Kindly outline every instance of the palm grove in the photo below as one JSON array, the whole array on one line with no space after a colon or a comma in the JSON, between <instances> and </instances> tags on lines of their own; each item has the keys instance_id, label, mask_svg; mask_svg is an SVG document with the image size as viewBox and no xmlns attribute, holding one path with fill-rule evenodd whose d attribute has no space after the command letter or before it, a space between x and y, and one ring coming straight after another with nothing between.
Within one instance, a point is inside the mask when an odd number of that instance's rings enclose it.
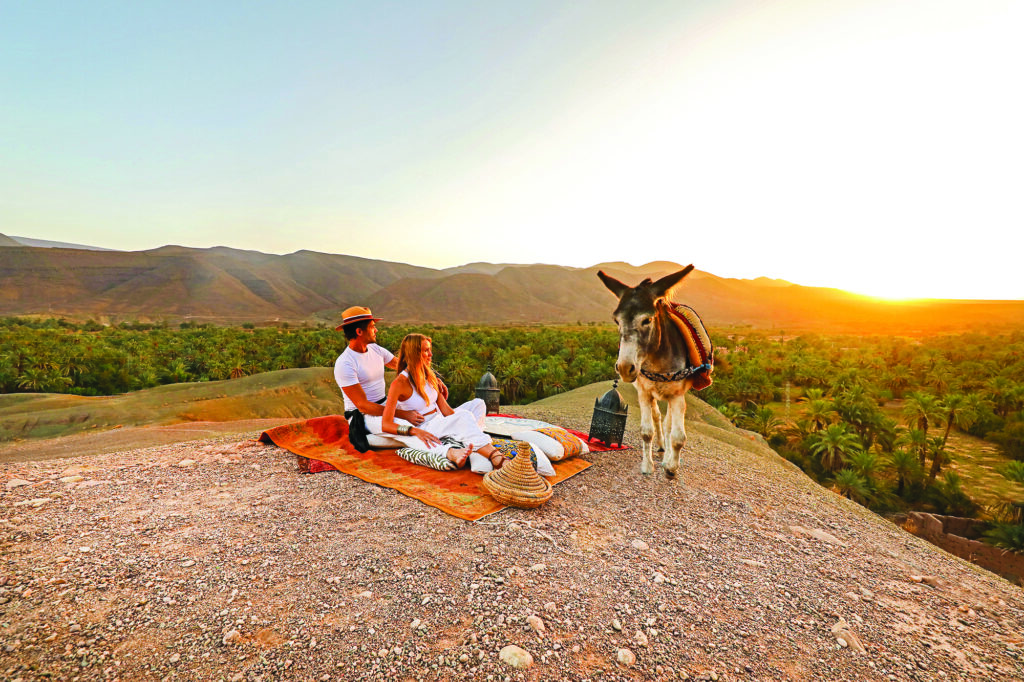
<instances>
[{"instance_id":1,"label":"palm grove","mask_svg":"<svg viewBox=\"0 0 1024 682\"><path fill-rule=\"evenodd\" d=\"M1024 333L932 336L923 338L803 335L795 337L744 329L714 334L716 349L715 383L699 395L743 428L760 433L774 448L822 484L879 512L918 509L994 519L992 540L1015 549L1024 547L1021 507L1012 494L1001 504L979 509L950 465L950 435L963 434L998 445L1007 461L1001 471L1011 481L1024 482ZM107 395L172 383L223 380L286 368L331 366L343 345L338 334L327 328L170 326L130 323L112 327L55 320L0 319L0 391ZM610 326L470 328L395 325L382 329L381 344L394 348L407 331L423 331L434 337L436 363L458 401L470 396L482 372L489 367L499 380L504 404L528 402L612 377L618 337Z\"/></svg>"}]
</instances>

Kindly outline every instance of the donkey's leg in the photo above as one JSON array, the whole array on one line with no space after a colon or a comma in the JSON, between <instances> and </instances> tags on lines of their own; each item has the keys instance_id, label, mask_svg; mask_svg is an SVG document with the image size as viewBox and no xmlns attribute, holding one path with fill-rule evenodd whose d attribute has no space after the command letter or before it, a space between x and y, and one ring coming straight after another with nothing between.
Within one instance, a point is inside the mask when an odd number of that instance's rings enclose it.
<instances>
[{"instance_id":1,"label":"donkey's leg","mask_svg":"<svg viewBox=\"0 0 1024 682\"><path fill-rule=\"evenodd\" d=\"M665 459L670 456L670 437L672 425L672 410L669 408L664 416L663 415L661 426L661 441L662 445L661 449L663 453L662 462L664 463Z\"/></svg>"},{"instance_id":2,"label":"donkey's leg","mask_svg":"<svg viewBox=\"0 0 1024 682\"><path fill-rule=\"evenodd\" d=\"M641 415L642 462L640 467L641 473L648 475L654 472L653 453L654 442L656 435L656 428L660 432L660 412L655 398L648 391L644 390L637 384L639 404Z\"/></svg>"},{"instance_id":3,"label":"donkey's leg","mask_svg":"<svg viewBox=\"0 0 1024 682\"><path fill-rule=\"evenodd\" d=\"M665 448L666 438L667 432L664 427L664 421L657 398L652 395L650 402L654 434L654 438L652 442L652 456L655 451L663 452Z\"/></svg>"},{"instance_id":4,"label":"donkey's leg","mask_svg":"<svg viewBox=\"0 0 1024 682\"><path fill-rule=\"evenodd\" d=\"M662 464L667 478L674 479L680 463L682 451L686 444L687 438L685 426L686 402L685 393L671 399L668 405L669 419L672 427L666 434L668 445Z\"/></svg>"}]
</instances>

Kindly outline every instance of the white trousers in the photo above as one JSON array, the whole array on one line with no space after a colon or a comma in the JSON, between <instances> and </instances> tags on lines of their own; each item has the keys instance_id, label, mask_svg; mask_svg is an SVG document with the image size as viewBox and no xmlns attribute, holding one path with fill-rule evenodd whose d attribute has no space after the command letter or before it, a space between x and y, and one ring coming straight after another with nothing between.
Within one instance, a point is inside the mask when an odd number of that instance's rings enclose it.
<instances>
[{"instance_id":1,"label":"white trousers","mask_svg":"<svg viewBox=\"0 0 1024 682\"><path fill-rule=\"evenodd\" d=\"M484 433L482 429L486 412L486 405L482 399L476 398L454 409L452 415L444 416L439 411L427 416L425 421L418 427L439 438L449 437L467 446L472 444L475 450L492 443L491 437ZM393 438L404 443L408 447L429 452L446 455L449 449L456 446L445 443L429 447L417 436L401 436L393 434L384 434L382 426L382 417L374 416L364 416L364 421L368 432ZM404 420L395 418L395 423L401 425L412 425Z\"/></svg>"}]
</instances>

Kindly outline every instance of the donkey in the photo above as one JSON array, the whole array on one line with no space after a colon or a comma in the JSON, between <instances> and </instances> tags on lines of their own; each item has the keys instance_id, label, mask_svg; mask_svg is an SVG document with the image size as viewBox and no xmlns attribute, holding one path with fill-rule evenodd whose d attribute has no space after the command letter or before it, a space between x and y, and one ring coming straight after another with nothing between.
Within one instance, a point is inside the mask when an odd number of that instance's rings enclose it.
<instances>
[{"instance_id":1,"label":"donkey","mask_svg":"<svg viewBox=\"0 0 1024 682\"><path fill-rule=\"evenodd\" d=\"M653 283L648 277L635 287L630 287L601 271L597 273L604 285L620 299L613 316L620 333L619 353L615 367L622 381L635 384L638 393L641 418L642 460L640 469L643 474L654 473L653 453L655 448L666 450L661 465L668 479L675 479L687 437L685 429L686 394L694 384L694 368L689 360L687 342L679 328L672 320L667 294L695 268L692 264ZM658 400L667 400L668 407L663 426Z\"/></svg>"}]
</instances>

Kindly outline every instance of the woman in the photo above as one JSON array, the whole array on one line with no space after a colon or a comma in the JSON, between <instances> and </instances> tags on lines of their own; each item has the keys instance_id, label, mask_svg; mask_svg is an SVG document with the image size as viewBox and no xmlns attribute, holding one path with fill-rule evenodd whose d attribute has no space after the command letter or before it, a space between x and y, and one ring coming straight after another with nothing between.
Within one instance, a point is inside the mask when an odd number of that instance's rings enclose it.
<instances>
[{"instance_id":1,"label":"woman","mask_svg":"<svg viewBox=\"0 0 1024 682\"><path fill-rule=\"evenodd\" d=\"M398 356L398 375L389 387L382 420L382 430L403 442L409 447L444 455L458 467L462 467L474 450L487 459L493 468L500 468L507 460L492 444L491 438L481 430L476 417L470 410L452 409L438 391L438 380L432 368L432 339L421 334L409 334L402 341ZM404 420L396 419L395 415L398 410L416 411L426 418L419 426L413 426ZM450 441L455 441L467 447L454 446Z\"/></svg>"}]
</instances>

